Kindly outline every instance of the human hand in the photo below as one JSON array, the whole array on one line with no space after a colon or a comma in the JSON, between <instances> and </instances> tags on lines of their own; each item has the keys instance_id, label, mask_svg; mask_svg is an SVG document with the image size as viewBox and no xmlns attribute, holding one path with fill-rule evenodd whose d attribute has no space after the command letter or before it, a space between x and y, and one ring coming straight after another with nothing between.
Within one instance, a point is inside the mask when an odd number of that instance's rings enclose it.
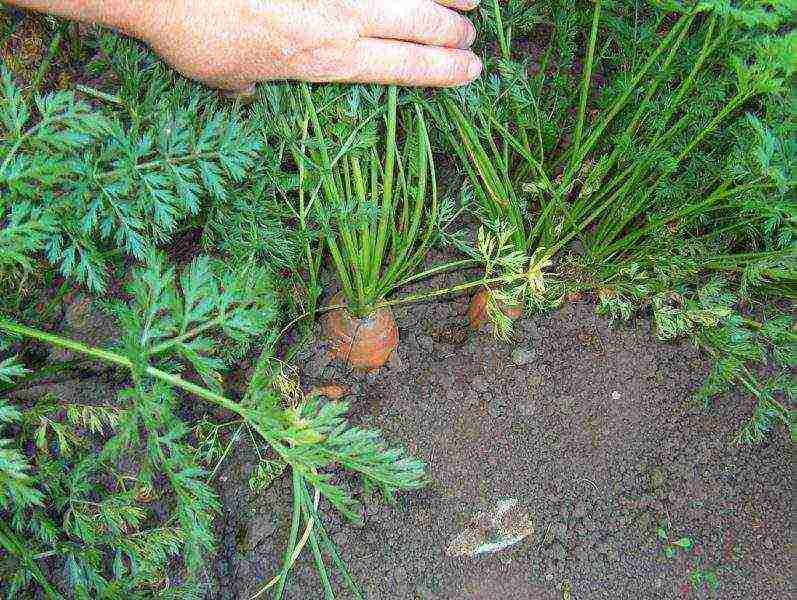
<instances>
[{"instance_id":1,"label":"human hand","mask_svg":"<svg viewBox=\"0 0 797 600\"><path fill-rule=\"evenodd\" d=\"M296 79L317 82L356 82L443 87L467 84L480 75L482 66L477 56L468 50L477 34L470 21L452 9L469 10L478 5L478 0L172 0L168 2L137 2L138 9L146 5L143 15L139 10L122 27L148 43L181 73L215 87L233 91L247 91L256 82L275 79Z\"/></svg>"}]
</instances>

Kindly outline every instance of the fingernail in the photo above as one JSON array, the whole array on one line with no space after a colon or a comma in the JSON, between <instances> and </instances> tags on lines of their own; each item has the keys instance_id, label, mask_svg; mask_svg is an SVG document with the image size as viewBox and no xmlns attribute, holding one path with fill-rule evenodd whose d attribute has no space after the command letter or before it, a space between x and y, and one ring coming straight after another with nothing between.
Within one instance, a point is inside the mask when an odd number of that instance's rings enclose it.
<instances>
[{"instance_id":1,"label":"fingernail","mask_svg":"<svg viewBox=\"0 0 797 600\"><path fill-rule=\"evenodd\" d=\"M477 32L473 24L469 21L467 21L468 27L468 31L465 42L467 48L471 47L475 41L477 34Z\"/></svg>"},{"instance_id":2,"label":"fingernail","mask_svg":"<svg viewBox=\"0 0 797 600\"><path fill-rule=\"evenodd\" d=\"M476 79L481 74L482 70L482 64L481 60L477 57L473 57L470 63L468 72L468 76L471 81Z\"/></svg>"}]
</instances>

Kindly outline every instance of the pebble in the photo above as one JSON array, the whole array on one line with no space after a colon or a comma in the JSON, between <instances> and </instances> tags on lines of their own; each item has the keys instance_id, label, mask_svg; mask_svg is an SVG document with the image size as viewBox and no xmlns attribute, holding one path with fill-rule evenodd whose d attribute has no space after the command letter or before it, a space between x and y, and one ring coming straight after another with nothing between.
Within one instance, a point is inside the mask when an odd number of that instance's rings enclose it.
<instances>
[{"instance_id":1,"label":"pebble","mask_svg":"<svg viewBox=\"0 0 797 600\"><path fill-rule=\"evenodd\" d=\"M399 350L395 350L391 355L388 360L388 365L391 370L399 371L403 370L404 366L404 362L401 357Z\"/></svg>"},{"instance_id":2,"label":"pebble","mask_svg":"<svg viewBox=\"0 0 797 600\"><path fill-rule=\"evenodd\" d=\"M378 498L377 494L372 494L363 498L363 511L364 515L369 516L373 516L379 513L381 509L381 503Z\"/></svg>"},{"instance_id":3,"label":"pebble","mask_svg":"<svg viewBox=\"0 0 797 600\"><path fill-rule=\"evenodd\" d=\"M266 513L257 516L254 521L251 522L247 531L246 538L244 544L248 550L254 549L259 543L273 535L277 529L277 522L273 513Z\"/></svg>"},{"instance_id":4,"label":"pebble","mask_svg":"<svg viewBox=\"0 0 797 600\"><path fill-rule=\"evenodd\" d=\"M334 534L332 538L335 544L341 549L346 548L349 544L351 540L351 534L345 530L341 530Z\"/></svg>"},{"instance_id":5,"label":"pebble","mask_svg":"<svg viewBox=\"0 0 797 600\"><path fill-rule=\"evenodd\" d=\"M666 482L666 476L661 468L656 468L651 471L650 477L650 482L653 489L657 489L662 487Z\"/></svg>"},{"instance_id":6,"label":"pebble","mask_svg":"<svg viewBox=\"0 0 797 600\"><path fill-rule=\"evenodd\" d=\"M517 347L512 351L511 356L512 360L516 365L521 366L533 363L537 360L537 354L534 348Z\"/></svg>"},{"instance_id":7,"label":"pebble","mask_svg":"<svg viewBox=\"0 0 797 600\"><path fill-rule=\"evenodd\" d=\"M575 551L575 556L576 560L581 561L587 559L590 555L590 551L587 546L582 544Z\"/></svg>"},{"instance_id":8,"label":"pebble","mask_svg":"<svg viewBox=\"0 0 797 600\"><path fill-rule=\"evenodd\" d=\"M567 539L568 529L567 525L563 522L559 521L554 523L551 527L550 533L555 539L563 540Z\"/></svg>"},{"instance_id":9,"label":"pebble","mask_svg":"<svg viewBox=\"0 0 797 600\"><path fill-rule=\"evenodd\" d=\"M554 542L550 548L549 555L553 558L560 561L567 559L567 550L562 543L558 542Z\"/></svg>"},{"instance_id":10,"label":"pebble","mask_svg":"<svg viewBox=\"0 0 797 600\"><path fill-rule=\"evenodd\" d=\"M422 585L418 585L415 589L415 597L419 600L436 600L437 596L427 587Z\"/></svg>"},{"instance_id":11,"label":"pebble","mask_svg":"<svg viewBox=\"0 0 797 600\"><path fill-rule=\"evenodd\" d=\"M489 388L490 384L486 377L482 375L477 375L479 376L474 377L471 383L473 389L477 391L483 391Z\"/></svg>"},{"instance_id":12,"label":"pebble","mask_svg":"<svg viewBox=\"0 0 797 600\"><path fill-rule=\"evenodd\" d=\"M769 550L774 550L775 548L775 544L772 538L768 537L763 539L763 546Z\"/></svg>"}]
</instances>

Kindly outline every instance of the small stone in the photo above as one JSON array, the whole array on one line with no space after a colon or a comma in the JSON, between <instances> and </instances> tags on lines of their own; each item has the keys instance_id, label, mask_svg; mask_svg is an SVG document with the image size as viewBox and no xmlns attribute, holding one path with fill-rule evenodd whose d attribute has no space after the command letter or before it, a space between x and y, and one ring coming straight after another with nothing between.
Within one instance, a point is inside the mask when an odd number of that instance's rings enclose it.
<instances>
[{"instance_id":1,"label":"small stone","mask_svg":"<svg viewBox=\"0 0 797 600\"><path fill-rule=\"evenodd\" d=\"M392 574L394 581L401 583L406 583L408 576L406 568L399 564L395 564L392 570Z\"/></svg>"},{"instance_id":2,"label":"small stone","mask_svg":"<svg viewBox=\"0 0 797 600\"><path fill-rule=\"evenodd\" d=\"M573 414L576 402L572 397L568 396L562 396L555 401L556 406L556 410L560 413L564 415L571 415Z\"/></svg>"},{"instance_id":3,"label":"small stone","mask_svg":"<svg viewBox=\"0 0 797 600\"><path fill-rule=\"evenodd\" d=\"M388 365L390 369L395 371L399 371L403 370L404 366L402 359L398 350L395 350L390 356L388 360Z\"/></svg>"},{"instance_id":4,"label":"small stone","mask_svg":"<svg viewBox=\"0 0 797 600\"><path fill-rule=\"evenodd\" d=\"M320 378L333 359L333 355L329 352L321 350L315 353L312 358L307 364L307 371L310 378L313 379Z\"/></svg>"},{"instance_id":5,"label":"small stone","mask_svg":"<svg viewBox=\"0 0 797 600\"><path fill-rule=\"evenodd\" d=\"M483 391L487 389L490 385L485 376L476 376L472 381L471 385L474 390L479 391Z\"/></svg>"},{"instance_id":6,"label":"small stone","mask_svg":"<svg viewBox=\"0 0 797 600\"><path fill-rule=\"evenodd\" d=\"M437 600L437 596L427 587L422 585L418 585L415 589L415 597L419 600Z\"/></svg>"},{"instance_id":7,"label":"small stone","mask_svg":"<svg viewBox=\"0 0 797 600\"><path fill-rule=\"evenodd\" d=\"M549 551L549 555L553 558L560 561L564 560L567 556L568 553L567 550L562 543L558 542L554 542L551 547Z\"/></svg>"},{"instance_id":8,"label":"small stone","mask_svg":"<svg viewBox=\"0 0 797 600\"><path fill-rule=\"evenodd\" d=\"M478 395L475 389L471 387L465 387L462 394L462 404L465 406L471 406L475 405L478 401Z\"/></svg>"},{"instance_id":9,"label":"small stone","mask_svg":"<svg viewBox=\"0 0 797 600\"><path fill-rule=\"evenodd\" d=\"M334 534L332 538L336 546L341 549L346 548L349 544L351 540L350 534L346 530L341 530Z\"/></svg>"},{"instance_id":10,"label":"small stone","mask_svg":"<svg viewBox=\"0 0 797 600\"><path fill-rule=\"evenodd\" d=\"M590 555L590 551L587 546L582 544L577 548L575 552L575 556L576 560L581 561L587 559Z\"/></svg>"},{"instance_id":11,"label":"small stone","mask_svg":"<svg viewBox=\"0 0 797 600\"><path fill-rule=\"evenodd\" d=\"M499 418L505 415L506 411L504 406L494 401L487 405L487 410L489 415L494 418Z\"/></svg>"},{"instance_id":12,"label":"small stone","mask_svg":"<svg viewBox=\"0 0 797 600\"><path fill-rule=\"evenodd\" d=\"M518 324L518 329L529 337L533 339L540 339L542 335L537 325L534 321L530 320L522 319Z\"/></svg>"},{"instance_id":13,"label":"small stone","mask_svg":"<svg viewBox=\"0 0 797 600\"><path fill-rule=\"evenodd\" d=\"M550 559L546 561L544 569L543 576L546 581L553 581L556 576L556 572L557 570L555 565L553 561Z\"/></svg>"},{"instance_id":14,"label":"small stone","mask_svg":"<svg viewBox=\"0 0 797 600\"><path fill-rule=\"evenodd\" d=\"M381 509L381 504L376 494L371 494L363 499L363 513L367 516L373 516L379 513Z\"/></svg>"},{"instance_id":15,"label":"small stone","mask_svg":"<svg viewBox=\"0 0 797 600\"><path fill-rule=\"evenodd\" d=\"M511 356L512 360L516 365L521 366L533 363L537 360L537 354L534 348L517 347L512 351Z\"/></svg>"},{"instance_id":16,"label":"small stone","mask_svg":"<svg viewBox=\"0 0 797 600\"><path fill-rule=\"evenodd\" d=\"M649 532L652 528L653 524L653 519L652 515L648 512L641 512L635 520L635 524L642 534Z\"/></svg>"},{"instance_id":17,"label":"small stone","mask_svg":"<svg viewBox=\"0 0 797 600\"><path fill-rule=\"evenodd\" d=\"M573 512L573 518L580 519L585 517L588 511L588 507L587 503L582 501L583 502L577 502L574 507Z\"/></svg>"},{"instance_id":18,"label":"small stone","mask_svg":"<svg viewBox=\"0 0 797 600\"><path fill-rule=\"evenodd\" d=\"M665 474L661 468L656 468L651 472L650 479L652 488L655 489L661 488L665 484L666 480Z\"/></svg>"},{"instance_id":19,"label":"small stone","mask_svg":"<svg viewBox=\"0 0 797 600\"><path fill-rule=\"evenodd\" d=\"M529 572L531 579L535 580L540 578L541 574L541 568L539 560L535 559L532 559L529 568Z\"/></svg>"},{"instance_id":20,"label":"small stone","mask_svg":"<svg viewBox=\"0 0 797 600\"><path fill-rule=\"evenodd\" d=\"M566 540L568 533L568 529L567 525L563 522L559 521L554 523L551 527L550 533L553 538L560 540Z\"/></svg>"},{"instance_id":21,"label":"small stone","mask_svg":"<svg viewBox=\"0 0 797 600\"><path fill-rule=\"evenodd\" d=\"M247 551L255 549L261 542L270 537L277 531L277 524L275 514L268 512L259 515L250 523L241 544L242 548Z\"/></svg>"},{"instance_id":22,"label":"small stone","mask_svg":"<svg viewBox=\"0 0 797 600\"><path fill-rule=\"evenodd\" d=\"M591 532L595 530L598 524L596 520L592 518L588 517L585 517L583 523L583 527L587 530Z\"/></svg>"}]
</instances>

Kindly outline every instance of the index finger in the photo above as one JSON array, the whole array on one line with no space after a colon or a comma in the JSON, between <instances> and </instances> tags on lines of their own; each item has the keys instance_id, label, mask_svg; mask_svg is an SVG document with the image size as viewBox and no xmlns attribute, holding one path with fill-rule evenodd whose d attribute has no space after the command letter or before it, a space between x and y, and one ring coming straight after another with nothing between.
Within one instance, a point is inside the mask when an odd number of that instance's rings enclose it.
<instances>
[{"instance_id":1,"label":"index finger","mask_svg":"<svg viewBox=\"0 0 797 600\"><path fill-rule=\"evenodd\" d=\"M454 9L463 11L467 11L471 10L475 8L480 4L480 0L433 0L438 4Z\"/></svg>"}]
</instances>

